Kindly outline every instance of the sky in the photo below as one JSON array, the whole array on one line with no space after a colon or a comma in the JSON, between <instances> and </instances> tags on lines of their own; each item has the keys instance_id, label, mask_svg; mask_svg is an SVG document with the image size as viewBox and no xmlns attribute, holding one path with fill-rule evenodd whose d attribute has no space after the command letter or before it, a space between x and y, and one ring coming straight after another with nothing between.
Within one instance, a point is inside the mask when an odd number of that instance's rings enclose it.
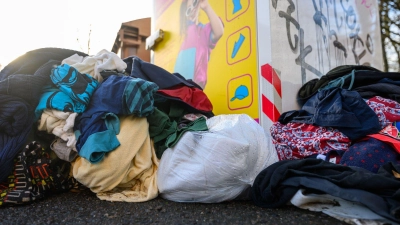
<instances>
[{"instance_id":1,"label":"sky","mask_svg":"<svg viewBox=\"0 0 400 225\"><path fill-rule=\"evenodd\" d=\"M151 17L153 10L153 0L113 0L109 1L87 0L21 0L15 1L9 0L0 2L1 13L0 14L0 67L4 67L13 60L27 52L38 48L49 47L54 47L71 49L80 51L94 55L103 49L111 50L118 31L122 23L142 18ZM90 35L90 44L87 43Z\"/></svg>"}]
</instances>

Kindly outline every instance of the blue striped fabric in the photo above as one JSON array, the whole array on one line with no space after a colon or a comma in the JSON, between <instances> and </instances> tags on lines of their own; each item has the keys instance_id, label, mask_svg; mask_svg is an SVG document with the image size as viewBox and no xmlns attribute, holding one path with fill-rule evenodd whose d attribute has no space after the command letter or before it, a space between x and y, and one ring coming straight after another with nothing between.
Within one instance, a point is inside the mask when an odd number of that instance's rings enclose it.
<instances>
[{"instance_id":1,"label":"blue striped fabric","mask_svg":"<svg viewBox=\"0 0 400 225\"><path fill-rule=\"evenodd\" d=\"M81 133L77 141L76 146L80 156L85 158L93 163L101 161L105 153L113 150L119 144L116 139L116 135L120 130L113 130L113 128L119 127L119 120L112 115L132 115L140 117L144 117L150 115L154 110L154 93L159 89L155 83L138 78L135 78L116 73L104 79L94 93L87 110L78 117L76 123L76 127ZM113 145L108 145L111 141ZM101 157L92 157L96 155ZM86 145L87 141L91 142ZM95 158L96 160L90 160Z\"/></svg>"},{"instance_id":2,"label":"blue striped fabric","mask_svg":"<svg viewBox=\"0 0 400 225\"><path fill-rule=\"evenodd\" d=\"M126 107L123 110L122 114L132 115L136 115L142 117L150 115L154 110L154 98L153 94L158 90L158 86L151 82L138 78L134 78L128 77L130 78L126 85L124 92L124 102L126 103Z\"/></svg>"}]
</instances>

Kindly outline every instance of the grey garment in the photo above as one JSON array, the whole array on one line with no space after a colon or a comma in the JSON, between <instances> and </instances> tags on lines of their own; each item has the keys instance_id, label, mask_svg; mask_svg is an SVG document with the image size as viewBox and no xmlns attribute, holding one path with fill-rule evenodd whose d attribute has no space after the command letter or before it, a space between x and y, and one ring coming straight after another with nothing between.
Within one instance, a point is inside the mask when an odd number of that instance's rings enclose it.
<instances>
[{"instance_id":1,"label":"grey garment","mask_svg":"<svg viewBox=\"0 0 400 225\"><path fill-rule=\"evenodd\" d=\"M399 224L400 221L398 217L399 205L399 201L394 197L382 196L361 188L354 188L346 186L342 183L338 185L328 179L321 178L317 177L309 177L306 175L303 177L292 177L285 179L282 183L282 187L302 187L310 193L316 194L317 193L325 193L338 198L359 204L364 206L379 216L391 221L392 223ZM374 179L370 176L370 181ZM379 182L378 180L375 180L374 181Z\"/></svg>"},{"instance_id":2,"label":"grey garment","mask_svg":"<svg viewBox=\"0 0 400 225\"><path fill-rule=\"evenodd\" d=\"M364 205L357 202L345 200L340 197L336 197L328 194L318 194L312 193L305 189L299 189L289 202L298 207L303 209L307 209L311 211L315 211L322 212L330 216L342 221L352 224L377 225L392 224L393 222L375 213Z\"/></svg>"},{"instance_id":3,"label":"grey garment","mask_svg":"<svg viewBox=\"0 0 400 225\"><path fill-rule=\"evenodd\" d=\"M60 138L58 138L54 140L50 146L50 147L56 154L62 160L70 162L74 160L78 155L77 151L72 148L74 147L71 147L67 146L67 142Z\"/></svg>"}]
</instances>

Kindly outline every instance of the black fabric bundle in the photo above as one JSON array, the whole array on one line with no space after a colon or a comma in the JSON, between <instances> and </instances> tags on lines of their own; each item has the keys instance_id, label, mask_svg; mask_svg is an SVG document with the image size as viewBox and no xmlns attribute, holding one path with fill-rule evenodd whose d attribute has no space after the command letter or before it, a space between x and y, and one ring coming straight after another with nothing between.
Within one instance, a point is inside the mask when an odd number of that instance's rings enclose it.
<instances>
[{"instance_id":1,"label":"black fabric bundle","mask_svg":"<svg viewBox=\"0 0 400 225\"><path fill-rule=\"evenodd\" d=\"M51 70L55 65L60 64L62 60L71 56L77 53L82 56L87 56L87 54L71 50L58 48L43 48L28 52L14 60L0 71L0 101L1 105L0 112L0 182L4 181L10 173L13 167L13 161L16 156L23 148L27 141L27 138L32 128L34 117L34 111L39 101L42 89L46 84L50 83L50 76Z\"/></svg>"},{"instance_id":2,"label":"black fabric bundle","mask_svg":"<svg viewBox=\"0 0 400 225\"><path fill-rule=\"evenodd\" d=\"M311 193L322 194L329 194L349 201L358 202L362 204L381 216L398 223L400 222L400 180L393 175L400 173L400 165L391 163L384 164L376 173L357 167L351 167L335 164L318 159L310 158L299 160L285 160L274 163L259 173L255 180L251 189L251 193L252 199L257 206L269 208L280 207L286 205L299 189L305 189Z\"/></svg>"}]
</instances>

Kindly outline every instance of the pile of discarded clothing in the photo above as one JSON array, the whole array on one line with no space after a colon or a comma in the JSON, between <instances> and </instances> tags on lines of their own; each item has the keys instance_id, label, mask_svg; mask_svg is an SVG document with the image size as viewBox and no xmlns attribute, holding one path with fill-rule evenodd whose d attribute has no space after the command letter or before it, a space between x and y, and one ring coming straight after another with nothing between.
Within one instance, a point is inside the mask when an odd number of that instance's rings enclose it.
<instances>
[{"instance_id":1,"label":"pile of discarded clothing","mask_svg":"<svg viewBox=\"0 0 400 225\"><path fill-rule=\"evenodd\" d=\"M265 130L252 118L245 114L214 115L212 104L199 85L177 73L172 73L134 56L123 59L105 49L94 55L60 48L43 48L28 52L8 64L0 73L0 205L27 204L55 193L60 193L81 187L89 188L100 200L134 202L149 201L159 196L170 201L213 203L239 199L248 200L261 207L279 207L291 204L301 208L322 212L348 223L361 224L400 223L400 141L398 128L400 121L400 73L383 73L369 66L340 66L318 79L311 80L302 86L297 97L301 109L284 112L269 130Z\"/></svg>"},{"instance_id":2,"label":"pile of discarded clothing","mask_svg":"<svg viewBox=\"0 0 400 225\"><path fill-rule=\"evenodd\" d=\"M353 224L398 224L400 220L400 142L399 134L400 112L400 73L390 72L382 72L372 67L359 65L345 65L333 69L319 79L310 80L301 87L297 94L297 99L301 109L283 112L279 118L270 128L270 133L279 158L278 162L263 170L257 177L252 187L252 198L256 205L263 207L277 207L289 204L314 211L320 211L343 221Z\"/></svg>"},{"instance_id":3,"label":"pile of discarded clothing","mask_svg":"<svg viewBox=\"0 0 400 225\"><path fill-rule=\"evenodd\" d=\"M146 62L135 56L122 59L114 53L104 50L93 56L72 50L55 48L44 48L30 51L11 62L0 73L0 97L1 101L0 118L1 141L0 164L0 205L8 205L29 203L55 193L59 193L81 187L90 188L101 200L135 202L148 201L160 195L168 199L179 201L219 202L234 199L250 188L256 176L260 171L279 159L273 148L271 139L267 139L261 126L247 115L213 115L212 104L199 85L177 73L171 73L153 64ZM198 190L209 190L207 194Z\"/></svg>"}]
</instances>

